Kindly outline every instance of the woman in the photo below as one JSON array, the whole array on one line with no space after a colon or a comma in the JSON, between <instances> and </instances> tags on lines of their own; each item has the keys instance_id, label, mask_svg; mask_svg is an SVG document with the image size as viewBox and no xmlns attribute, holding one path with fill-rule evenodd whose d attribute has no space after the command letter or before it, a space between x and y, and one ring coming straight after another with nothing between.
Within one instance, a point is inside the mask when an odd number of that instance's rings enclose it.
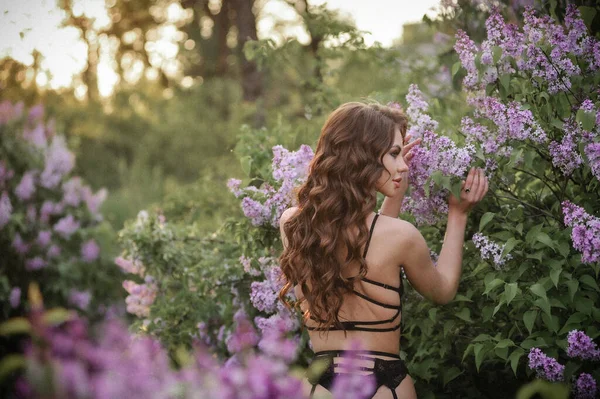
<instances>
[{"instance_id":1,"label":"woman","mask_svg":"<svg viewBox=\"0 0 600 399\"><path fill-rule=\"evenodd\" d=\"M328 367L318 380L312 382L311 395L326 393L337 373L375 374L377 390L372 398L417 398L414 386L403 361L399 359L402 294L401 266L413 287L425 297L439 304L449 303L456 294L460 277L464 236L468 212L487 193L488 181L481 170L471 169L462 186L460 200L450 194L446 234L436 267L432 261L425 240L413 225L397 218L408 182L408 161L412 156L410 149L418 140L409 144L406 135L407 119L400 109L379 105L353 102L342 105L330 115L322 130L306 181L298 193L298 206L284 211L280 221L284 251L279 261L287 282L280 294L280 299L293 288L298 300L316 357L330 360ZM349 341L359 342L364 351L342 351ZM385 196L380 212L374 213L378 191Z\"/></svg>"}]
</instances>

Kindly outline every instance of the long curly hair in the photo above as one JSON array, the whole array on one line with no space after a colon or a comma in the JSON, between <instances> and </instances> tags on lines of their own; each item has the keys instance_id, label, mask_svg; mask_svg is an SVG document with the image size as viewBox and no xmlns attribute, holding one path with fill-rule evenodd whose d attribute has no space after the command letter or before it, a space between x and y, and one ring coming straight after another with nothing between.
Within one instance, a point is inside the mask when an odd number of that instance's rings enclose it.
<instances>
[{"instance_id":1,"label":"long curly hair","mask_svg":"<svg viewBox=\"0 0 600 399\"><path fill-rule=\"evenodd\" d=\"M407 119L400 107L386 106L375 103L350 102L342 105L329 116L322 129L313 160L310 164L308 178L298 191L298 210L282 227L289 243L279 259L286 282L278 297L285 302L285 296L296 284L301 287L304 297L296 305L306 301L308 306L304 316L306 322L310 318L318 322L318 330L325 331L332 326L343 328L338 315L344 295L352 291L354 282L367 274L367 266L362 253L368 238L368 230L365 221L376 205L376 184L384 169L383 157L393 144L395 131L398 127L404 138L407 127ZM359 276L355 279L347 279L343 275L346 266L359 263ZM345 250L346 255L342 262L336 255L340 249Z\"/></svg>"}]
</instances>

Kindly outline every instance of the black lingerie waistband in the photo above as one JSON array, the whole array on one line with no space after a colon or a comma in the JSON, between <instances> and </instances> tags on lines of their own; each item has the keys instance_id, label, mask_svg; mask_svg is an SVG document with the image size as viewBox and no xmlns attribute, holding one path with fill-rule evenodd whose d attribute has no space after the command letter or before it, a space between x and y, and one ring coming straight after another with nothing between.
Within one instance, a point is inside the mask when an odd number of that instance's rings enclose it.
<instances>
[{"instance_id":1,"label":"black lingerie waistband","mask_svg":"<svg viewBox=\"0 0 600 399\"><path fill-rule=\"evenodd\" d=\"M343 367L346 373L353 371L370 371L375 375L377 389L383 385L387 387L391 390L395 390L408 374L408 370L403 360L401 360L398 354L378 351L360 350L328 350L316 352L313 361L324 359L329 359L329 363L323 373L319 376L309 376L309 381L313 386L320 385L329 390L333 384L334 378L340 374L335 372L335 367L341 364L335 365L333 360L337 357L365 360L369 360L373 362L373 367L354 366L351 371L347 367ZM376 356L385 356L393 359L383 359Z\"/></svg>"}]
</instances>

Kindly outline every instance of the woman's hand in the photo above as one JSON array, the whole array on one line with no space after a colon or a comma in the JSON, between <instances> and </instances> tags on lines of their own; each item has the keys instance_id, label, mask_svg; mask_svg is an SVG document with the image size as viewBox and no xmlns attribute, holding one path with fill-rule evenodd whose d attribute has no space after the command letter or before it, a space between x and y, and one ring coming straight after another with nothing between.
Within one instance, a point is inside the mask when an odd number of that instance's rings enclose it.
<instances>
[{"instance_id":1,"label":"woman's hand","mask_svg":"<svg viewBox=\"0 0 600 399\"><path fill-rule=\"evenodd\" d=\"M413 147L420 144L422 140L421 138L418 138L412 142L410 142L411 137L412 139L412 134L407 134L404 138L402 153L403 158L404 156L405 162L410 166L410 162L414 156L414 152L412 150Z\"/></svg>"},{"instance_id":2,"label":"woman's hand","mask_svg":"<svg viewBox=\"0 0 600 399\"><path fill-rule=\"evenodd\" d=\"M456 198L453 194L450 194L448 202L449 206L449 212L458 212L466 214L479 202L483 199L488 190L488 180L482 169L476 168L471 168L466 180L462 182L460 194L460 199Z\"/></svg>"}]
</instances>

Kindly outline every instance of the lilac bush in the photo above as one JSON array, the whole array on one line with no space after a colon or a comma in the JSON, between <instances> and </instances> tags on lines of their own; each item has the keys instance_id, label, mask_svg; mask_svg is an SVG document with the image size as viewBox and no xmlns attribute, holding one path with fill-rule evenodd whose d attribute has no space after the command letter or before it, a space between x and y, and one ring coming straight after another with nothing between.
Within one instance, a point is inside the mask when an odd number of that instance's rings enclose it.
<instances>
[{"instance_id":1,"label":"lilac bush","mask_svg":"<svg viewBox=\"0 0 600 399\"><path fill-rule=\"evenodd\" d=\"M106 190L93 191L80 177L72 175L75 164L75 156L68 148L64 137L56 133L53 121L45 121L44 108L40 103L27 110L22 103L15 104L5 101L0 104L0 129L2 138L0 146L0 251L3 255L0 259L0 273L12 290L10 294L5 288L0 290L5 315L11 314L8 308L10 302L13 314L24 309L26 303L15 300L17 289L23 289L31 280L44 280L47 284L43 288L54 293L48 296L48 300L67 305L72 291L88 292L98 305L117 296L112 285L117 282L111 275L115 269L101 259L101 249L96 238L98 234L96 229L103 220L100 207L106 196Z\"/></svg>"}]
</instances>

